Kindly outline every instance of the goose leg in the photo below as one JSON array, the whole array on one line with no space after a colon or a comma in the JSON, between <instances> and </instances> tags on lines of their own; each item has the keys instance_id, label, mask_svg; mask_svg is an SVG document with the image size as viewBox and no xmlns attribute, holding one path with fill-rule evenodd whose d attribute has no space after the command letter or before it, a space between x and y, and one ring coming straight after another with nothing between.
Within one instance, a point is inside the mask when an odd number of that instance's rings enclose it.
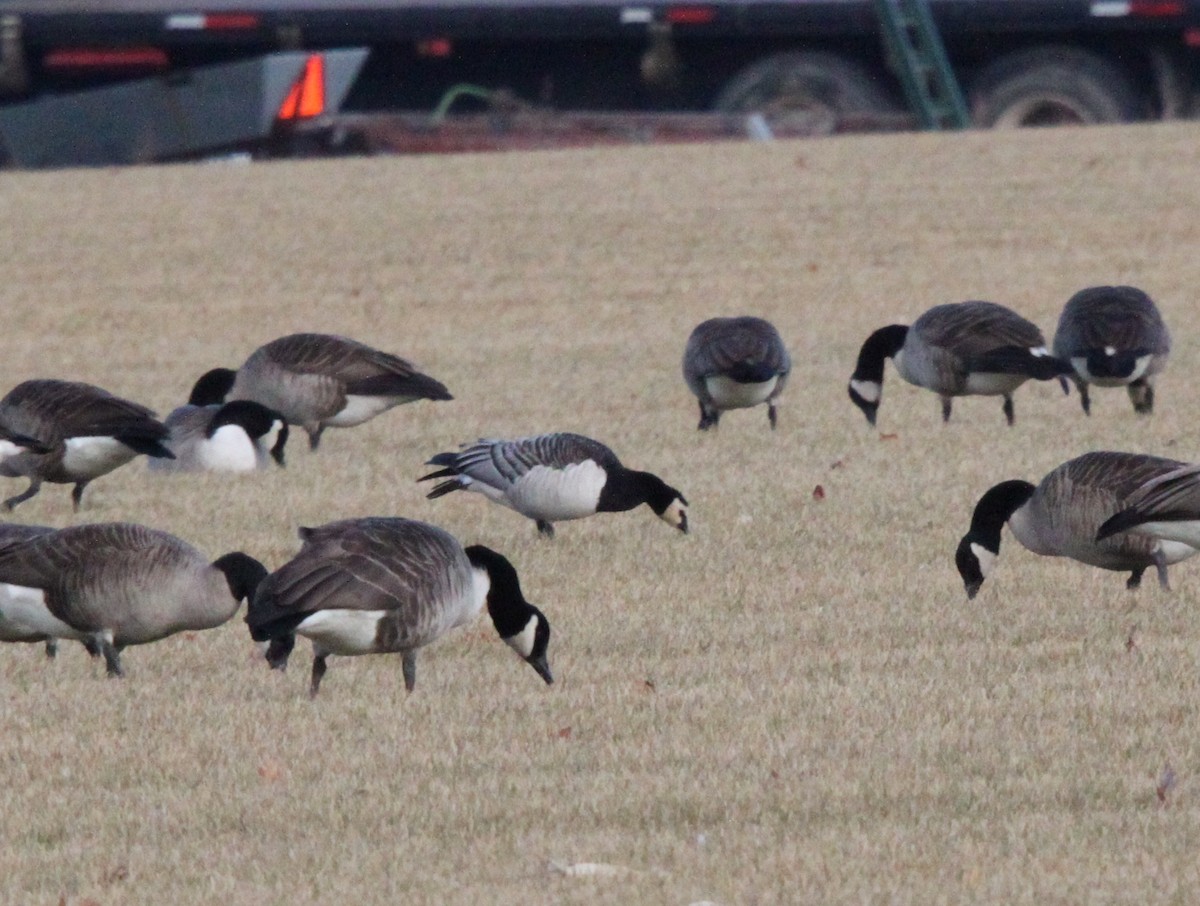
<instances>
[{"instance_id":1,"label":"goose leg","mask_svg":"<svg viewBox=\"0 0 1200 906\"><path fill-rule=\"evenodd\" d=\"M54 659L56 657L58 648L57 644L57 640L53 638L50 638L45 640L45 656L50 659Z\"/></svg>"},{"instance_id":2,"label":"goose leg","mask_svg":"<svg viewBox=\"0 0 1200 906\"><path fill-rule=\"evenodd\" d=\"M124 676L123 670L120 663L119 652L109 637L105 633L95 637L96 641L105 660L107 675L113 678L119 678Z\"/></svg>"},{"instance_id":3,"label":"goose leg","mask_svg":"<svg viewBox=\"0 0 1200 906\"><path fill-rule=\"evenodd\" d=\"M707 430L711 427L717 426L719 419L720 412L715 409L707 409L703 402L699 402L701 415L697 430Z\"/></svg>"},{"instance_id":4,"label":"goose leg","mask_svg":"<svg viewBox=\"0 0 1200 906\"><path fill-rule=\"evenodd\" d=\"M952 401L950 397L942 396L941 398L942 418L944 424L950 420L952 405Z\"/></svg>"},{"instance_id":5,"label":"goose leg","mask_svg":"<svg viewBox=\"0 0 1200 906\"><path fill-rule=\"evenodd\" d=\"M314 651L314 658L313 662L309 695L311 699L315 699L318 694L320 685L327 668L327 655L323 654L319 654Z\"/></svg>"},{"instance_id":6,"label":"goose leg","mask_svg":"<svg viewBox=\"0 0 1200 906\"><path fill-rule=\"evenodd\" d=\"M775 404L768 402L768 416L771 429L775 430L777 426L777 410Z\"/></svg>"},{"instance_id":7,"label":"goose leg","mask_svg":"<svg viewBox=\"0 0 1200 906\"><path fill-rule=\"evenodd\" d=\"M94 637L89 637L82 640L82 643L89 655L89 656L94 658L102 655L102 651L101 647Z\"/></svg>"},{"instance_id":8,"label":"goose leg","mask_svg":"<svg viewBox=\"0 0 1200 906\"><path fill-rule=\"evenodd\" d=\"M37 478L31 478L29 487L24 492L20 494L5 500L3 505L5 510L12 511L19 504L33 497L39 492L41 484L41 480Z\"/></svg>"},{"instance_id":9,"label":"goose leg","mask_svg":"<svg viewBox=\"0 0 1200 906\"><path fill-rule=\"evenodd\" d=\"M539 534L549 539L553 538L555 534L554 526L549 522L544 520L538 519L536 523Z\"/></svg>"},{"instance_id":10,"label":"goose leg","mask_svg":"<svg viewBox=\"0 0 1200 906\"><path fill-rule=\"evenodd\" d=\"M1015 412L1013 402L1011 395L1004 395L1003 412L1006 418L1007 424L1011 427L1015 421Z\"/></svg>"},{"instance_id":11,"label":"goose leg","mask_svg":"<svg viewBox=\"0 0 1200 906\"><path fill-rule=\"evenodd\" d=\"M1068 378L1064 375L1059 375L1058 380L1059 384L1064 394L1065 395L1069 395L1070 389Z\"/></svg>"},{"instance_id":12,"label":"goose leg","mask_svg":"<svg viewBox=\"0 0 1200 906\"><path fill-rule=\"evenodd\" d=\"M1144 567L1133 570L1126 584L1126 588L1130 590L1134 590L1140 587L1141 580L1145 569Z\"/></svg>"},{"instance_id":13,"label":"goose leg","mask_svg":"<svg viewBox=\"0 0 1200 906\"><path fill-rule=\"evenodd\" d=\"M1170 591L1170 587L1167 572L1167 565L1165 556L1160 549L1153 552L1152 559L1156 568L1158 578L1160 586L1163 590Z\"/></svg>"},{"instance_id":14,"label":"goose leg","mask_svg":"<svg viewBox=\"0 0 1200 906\"><path fill-rule=\"evenodd\" d=\"M415 651L406 651L402 653L402 668L405 685L407 692L411 693L415 687L416 671L416 655Z\"/></svg>"},{"instance_id":15,"label":"goose leg","mask_svg":"<svg viewBox=\"0 0 1200 906\"><path fill-rule=\"evenodd\" d=\"M318 423L314 425L305 425L304 427L309 436L310 450L315 451L318 449L322 433L325 426Z\"/></svg>"},{"instance_id":16,"label":"goose leg","mask_svg":"<svg viewBox=\"0 0 1200 906\"><path fill-rule=\"evenodd\" d=\"M1154 400L1153 385L1143 379L1138 379L1127 386L1128 393L1136 413L1148 415L1152 413Z\"/></svg>"},{"instance_id":17,"label":"goose leg","mask_svg":"<svg viewBox=\"0 0 1200 906\"><path fill-rule=\"evenodd\" d=\"M81 502L83 493L90 480L87 480L76 483L71 495L72 498L74 511L78 512L81 506Z\"/></svg>"},{"instance_id":18,"label":"goose leg","mask_svg":"<svg viewBox=\"0 0 1200 906\"><path fill-rule=\"evenodd\" d=\"M1090 415L1090 397L1088 388L1088 384L1084 381L1078 379L1077 384L1080 393L1081 405L1085 415Z\"/></svg>"}]
</instances>

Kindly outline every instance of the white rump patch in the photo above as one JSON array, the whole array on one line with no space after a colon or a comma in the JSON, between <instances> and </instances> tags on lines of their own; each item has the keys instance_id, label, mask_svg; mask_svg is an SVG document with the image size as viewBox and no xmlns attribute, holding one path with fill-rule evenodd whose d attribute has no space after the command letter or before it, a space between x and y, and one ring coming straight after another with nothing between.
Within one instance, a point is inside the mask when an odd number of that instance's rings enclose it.
<instances>
[{"instance_id":1,"label":"white rump patch","mask_svg":"<svg viewBox=\"0 0 1200 906\"><path fill-rule=\"evenodd\" d=\"M854 390L856 394L869 403L877 404L880 400L882 387L880 383L873 381L864 381L852 379L849 386Z\"/></svg>"},{"instance_id":2,"label":"white rump patch","mask_svg":"<svg viewBox=\"0 0 1200 906\"><path fill-rule=\"evenodd\" d=\"M527 658L532 654L535 641L538 619L535 613L530 619L522 630L516 635L503 640L523 658Z\"/></svg>"},{"instance_id":3,"label":"white rump patch","mask_svg":"<svg viewBox=\"0 0 1200 906\"><path fill-rule=\"evenodd\" d=\"M591 459L559 469L542 466L535 466L514 482L507 492L507 497L513 508L527 516L552 522L586 517L595 513L600 494L607 481L606 471Z\"/></svg>"},{"instance_id":4,"label":"white rump patch","mask_svg":"<svg viewBox=\"0 0 1200 906\"><path fill-rule=\"evenodd\" d=\"M1176 541L1163 540L1158 543L1157 548L1168 564L1178 563L1200 552L1197 547Z\"/></svg>"},{"instance_id":5,"label":"white rump patch","mask_svg":"<svg viewBox=\"0 0 1200 906\"><path fill-rule=\"evenodd\" d=\"M339 412L323 422L328 426L341 428L357 426L373 418L400 403L410 401L411 398L388 396L348 395L344 406Z\"/></svg>"},{"instance_id":6,"label":"white rump patch","mask_svg":"<svg viewBox=\"0 0 1200 906\"><path fill-rule=\"evenodd\" d=\"M973 395L980 395L989 396L1010 394L1029 379L1025 374L984 373L971 373L967 375L966 386L966 393Z\"/></svg>"},{"instance_id":7,"label":"white rump patch","mask_svg":"<svg viewBox=\"0 0 1200 906\"><path fill-rule=\"evenodd\" d=\"M731 409L752 407L766 402L774 391L778 381L778 376L774 376L766 381L754 383L741 383L724 376L707 377L705 382L707 391L719 409Z\"/></svg>"},{"instance_id":8,"label":"white rump patch","mask_svg":"<svg viewBox=\"0 0 1200 906\"><path fill-rule=\"evenodd\" d=\"M44 636L67 639L83 640L89 635L74 629L54 616L46 604L43 590L8 584L0 584L0 641L21 641Z\"/></svg>"},{"instance_id":9,"label":"white rump patch","mask_svg":"<svg viewBox=\"0 0 1200 906\"><path fill-rule=\"evenodd\" d=\"M1176 542L1195 549L1200 549L1200 520L1148 522L1129 528L1129 532L1148 536L1158 539L1163 542Z\"/></svg>"},{"instance_id":10,"label":"white rump patch","mask_svg":"<svg viewBox=\"0 0 1200 906\"><path fill-rule=\"evenodd\" d=\"M138 454L131 448L110 436L69 437L65 442L64 468L75 479L88 480L104 475L133 459Z\"/></svg>"},{"instance_id":11,"label":"white rump patch","mask_svg":"<svg viewBox=\"0 0 1200 906\"><path fill-rule=\"evenodd\" d=\"M973 542L970 546L971 551L975 556L979 564L981 574L985 579L990 576L998 559L998 554L992 552L984 546Z\"/></svg>"},{"instance_id":12,"label":"white rump patch","mask_svg":"<svg viewBox=\"0 0 1200 906\"><path fill-rule=\"evenodd\" d=\"M378 622L389 613L383 610L367 611L340 609L329 609L316 612L303 620L296 628L297 633L310 639L316 647L329 654L352 656L375 653Z\"/></svg>"}]
</instances>

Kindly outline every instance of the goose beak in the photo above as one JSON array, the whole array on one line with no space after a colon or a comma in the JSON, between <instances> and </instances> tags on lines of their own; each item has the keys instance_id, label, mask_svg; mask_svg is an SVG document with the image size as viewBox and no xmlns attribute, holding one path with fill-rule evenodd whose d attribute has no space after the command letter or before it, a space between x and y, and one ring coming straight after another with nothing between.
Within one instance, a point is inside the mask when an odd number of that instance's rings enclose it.
<instances>
[{"instance_id":1,"label":"goose beak","mask_svg":"<svg viewBox=\"0 0 1200 906\"><path fill-rule=\"evenodd\" d=\"M526 658L527 663L529 663L548 685L553 685L553 679L549 665L545 654L538 656Z\"/></svg>"}]
</instances>

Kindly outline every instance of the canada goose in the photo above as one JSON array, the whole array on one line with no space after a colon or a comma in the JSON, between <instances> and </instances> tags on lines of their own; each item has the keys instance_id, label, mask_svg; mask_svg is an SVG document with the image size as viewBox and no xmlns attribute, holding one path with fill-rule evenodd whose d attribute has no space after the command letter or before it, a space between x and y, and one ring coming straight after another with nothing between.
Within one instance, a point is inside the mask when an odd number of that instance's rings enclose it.
<instances>
[{"instance_id":1,"label":"canada goose","mask_svg":"<svg viewBox=\"0 0 1200 906\"><path fill-rule=\"evenodd\" d=\"M1167 566L1181 561L1200 551L1200 540L1195 544L1162 540L1131 534L1110 538L1097 531L1122 509L1144 483L1176 472L1184 464L1159 457L1117 452L1091 452L1064 463L1046 475L1036 487L1027 481L1011 480L995 485L977 501L969 530L958 546L955 559L969 598L973 598L999 558L1001 529L1007 521L1014 536L1028 551L1047 556L1063 556L1103 569L1132 572L1126 586L1136 589L1146 568L1155 566L1161 587L1168 589Z\"/></svg>"},{"instance_id":2,"label":"canada goose","mask_svg":"<svg viewBox=\"0 0 1200 906\"><path fill-rule=\"evenodd\" d=\"M17 385L0 402L0 423L7 431L37 439L49 452L7 450L0 444L0 476L30 478L28 490L3 502L7 511L38 493L42 483L75 483L72 498L75 510L79 510L83 492L88 483L126 463L139 454L170 459L174 456L163 444L168 432L148 408L115 396L98 387L84 383L55 380L30 380Z\"/></svg>"},{"instance_id":3,"label":"canada goose","mask_svg":"<svg viewBox=\"0 0 1200 906\"><path fill-rule=\"evenodd\" d=\"M911 326L893 325L874 331L862 345L849 387L850 398L874 426L881 399L885 359L891 357L899 374L910 383L933 391L941 397L943 422L950 419L952 397L966 395L1000 395L1004 397L1003 411L1010 426L1014 421L1012 393L1028 379L1047 380L1073 371L1069 364L1055 359L1046 349L1044 337L1038 327L1004 306L982 300L939 305L927 310Z\"/></svg>"},{"instance_id":4,"label":"canada goose","mask_svg":"<svg viewBox=\"0 0 1200 906\"><path fill-rule=\"evenodd\" d=\"M644 503L649 505L658 516L684 533L688 532L687 502L681 493L651 473L626 469L609 447L590 438L570 433L554 433L512 440L482 439L455 452L438 453L426 463L445 467L417 480L450 479L435 486L427 496L431 500L460 489L475 491L536 521L539 533L553 538L555 521L583 518L598 512L628 511Z\"/></svg>"},{"instance_id":5,"label":"canada goose","mask_svg":"<svg viewBox=\"0 0 1200 906\"><path fill-rule=\"evenodd\" d=\"M438 527L409 519L377 517L345 520L299 530L303 543L299 553L262 583L249 606L246 619L254 640L271 643L267 653L272 668L284 669L298 633L314 643L310 695L317 696L328 656L400 652L406 689L411 693L415 684L417 650L477 616L485 603L498 634L549 684L553 681L547 660L550 626L544 615L523 597L516 571L505 557L481 545L464 548L453 536Z\"/></svg>"},{"instance_id":6,"label":"canada goose","mask_svg":"<svg viewBox=\"0 0 1200 906\"><path fill-rule=\"evenodd\" d=\"M1170 334L1153 300L1142 290L1129 286L1098 286L1079 291L1067 302L1061 315L1053 342L1053 355L1071 364L1084 412L1090 414L1089 384L1105 387L1125 386L1137 414L1150 414L1154 407L1154 377L1165 369L1171 346Z\"/></svg>"},{"instance_id":7,"label":"canada goose","mask_svg":"<svg viewBox=\"0 0 1200 906\"><path fill-rule=\"evenodd\" d=\"M245 472L266 468L272 458L281 466L285 465L285 448L288 437L288 426L281 415L256 402L244 399L220 405L198 406L191 404L177 408L163 421L170 434L164 445L174 454L174 459L149 459L149 468L160 471L182 471Z\"/></svg>"},{"instance_id":8,"label":"canada goose","mask_svg":"<svg viewBox=\"0 0 1200 906\"><path fill-rule=\"evenodd\" d=\"M0 582L42 591L44 607L30 607L24 615L29 628L51 637L91 641L104 655L109 676L123 676L119 654L125 646L152 642L181 631L213 628L226 622L266 575L265 567L243 552L228 553L211 563L191 545L168 533L129 523L97 523L78 525L30 537L22 542L0 546Z\"/></svg>"},{"instance_id":9,"label":"canada goose","mask_svg":"<svg viewBox=\"0 0 1200 906\"><path fill-rule=\"evenodd\" d=\"M770 427L776 428L777 415L775 402L785 387L791 365L790 357L776 328L767 321L755 316L713 318L703 322L694 329L686 344L683 360L683 374L688 387L699 401L700 411L699 431L717 426L722 411L755 406L766 402Z\"/></svg>"},{"instance_id":10,"label":"canada goose","mask_svg":"<svg viewBox=\"0 0 1200 906\"><path fill-rule=\"evenodd\" d=\"M254 400L282 414L288 423L302 426L309 436L311 449L317 449L322 432L328 427L352 427L363 423L395 406L421 399L448 400L453 398L442 383L416 370L410 362L351 339L328 334L302 333L279 338L257 349L237 371L227 393L219 395L230 371L216 368L202 376L193 393L207 403L243 399Z\"/></svg>"}]
</instances>

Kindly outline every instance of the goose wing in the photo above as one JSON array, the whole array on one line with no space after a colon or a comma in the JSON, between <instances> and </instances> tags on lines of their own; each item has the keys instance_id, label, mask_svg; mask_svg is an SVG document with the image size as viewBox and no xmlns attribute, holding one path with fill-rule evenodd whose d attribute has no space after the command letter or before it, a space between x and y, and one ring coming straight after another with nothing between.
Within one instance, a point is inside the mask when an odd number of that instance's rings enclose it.
<instances>
[{"instance_id":1,"label":"goose wing","mask_svg":"<svg viewBox=\"0 0 1200 906\"><path fill-rule=\"evenodd\" d=\"M1156 306L1146 293L1133 287L1123 286L1089 288L1076 293L1064 307L1054 339L1055 355L1067 358L1110 347L1120 352L1163 355L1170 351L1170 335Z\"/></svg>"},{"instance_id":2,"label":"goose wing","mask_svg":"<svg viewBox=\"0 0 1200 906\"><path fill-rule=\"evenodd\" d=\"M347 394L376 395L409 395L435 399L451 399L444 385L419 371L408 361L351 339L334 335L303 333L284 337L267 344L260 351L269 361L286 370L302 374L317 375L339 381Z\"/></svg>"},{"instance_id":3,"label":"goose wing","mask_svg":"<svg viewBox=\"0 0 1200 906\"><path fill-rule=\"evenodd\" d=\"M922 342L934 347L946 349L965 361L1003 347L1019 347L1026 350L1045 346L1044 336L1038 327L1006 307L991 302L971 301L937 306L922 315L910 328Z\"/></svg>"},{"instance_id":4,"label":"goose wing","mask_svg":"<svg viewBox=\"0 0 1200 906\"><path fill-rule=\"evenodd\" d=\"M1200 465L1175 463L1173 468L1155 475L1136 488L1124 501L1124 508L1101 526L1097 536L1098 540L1148 522L1177 522L1200 520Z\"/></svg>"},{"instance_id":5,"label":"goose wing","mask_svg":"<svg viewBox=\"0 0 1200 906\"><path fill-rule=\"evenodd\" d=\"M698 326L689 338L685 351L685 360L690 378L702 380L707 377L732 373L745 366L760 366L778 375L790 371L790 358L779 334L770 323L758 318L744 317L729 319L713 319Z\"/></svg>"},{"instance_id":6,"label":"goose wing","mask_svg":"<svg viewBox=\"0 0 1200 906\"><path fill-rule=\"evenodd\" d=\"M304 543L298 555L266 579L259 588L247 618L252 634L270 633L272 626L294 627L307 615L323 610L345 610L398 612L397 628L417 639L426 636L430 626L440 624L440 606L452 599L469 577L469 565L459 543L443 530L406 519L371 518L337 522L315 528L300 529Z\"/></svg>"},{"instance_id":7,"label":"goose wing","mask_svg":"<svg viewBox=\"0 0 1200 906\"><path fill-rule=\"evenodd\" d=\"M619 467L619 461L613 452L603 444L585 436L568 433L556 433L512 440L484 439L466 447L456 454L440 454L428 463L447 466L450 474L466 475L474 480L502 491L506 490L535 468L563 469L575 464L591 460L604 467Z\"/></svg>"},{"instance_id":8,"label":"goose wing","mask_svg":"<svg viewBox=\"0 0 1200 906\"><path fill-rule=\"evenodd\" d=\"M156 419L152 410L114 395L90 384L55 380L29 380L14 387L0 402L0 422L9 429L48 442L56 442L68 437L97 436L129 436L159 442L166 437L166 428Z\"/></svg>"}]
</instances>

